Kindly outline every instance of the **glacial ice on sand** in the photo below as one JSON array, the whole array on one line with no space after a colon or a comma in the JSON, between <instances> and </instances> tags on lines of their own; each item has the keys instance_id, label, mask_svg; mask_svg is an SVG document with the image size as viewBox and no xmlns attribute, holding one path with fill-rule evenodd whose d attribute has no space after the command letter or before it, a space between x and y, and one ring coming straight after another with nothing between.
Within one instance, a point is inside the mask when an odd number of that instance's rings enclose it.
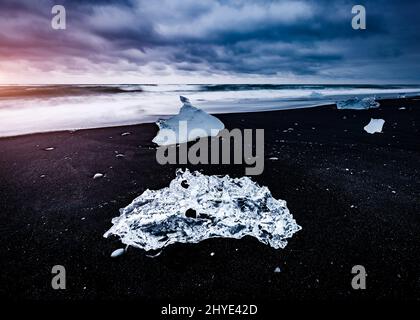
<instances>
[{"instance_id":1,"label":"glacial ice on sand","mask_svg":"<svg viewBox=\"0 0 420 320\"><path fill-rule=\"evenodd\" d=\"M170 145L178 143L183 143L196 140L197 138L211 136L216 136L218 132L224 129L224 124L217 118L191 105L190 101L181 95L180 99L183 104L178 114L166 120L159 120L157 124L160 130L157 135L153 140L153 142L159 145ZM180 124L183 120L186 122L187 128L186 132L180 132ZM172 132L176 135L167 135L168 131ZM171 140L170 136L174 136Z\"/></svg>"},{"instance_id":2,"label":"glacial ice on sand","mask_svg":"<svg viewBox=\"0 0 420 320\"><path fill-rule=\"evenodd\" d=\"M248 177L236 178L204 175L198 172L183 171L178 168L175 178L171 181L169 186L159 190L147 190L126 207L120 210L120 215L112 220L113 225L103 236L117 235L124 244L146 250L157 250L176 242L185 243L197 243L206 239L218 237L234 238L239 239L247 235L255 237L261 242L277 249L287 246L287 239L301 229L290 213L284 200L278 200L272 197L271 193L267 187L260 187ZM194 214L185 215L187 211Z\"/></svg>"},{"instance_id":3,"label":"glacial ice on sand","mask_svg":"<svg viewBox=\"0 0 420 320\"><path fill-rule=\"evenodd\" d=\"M350 109L361 110L373 108L376 108L380 106L380 103L376 101L374 97L366 97L361 99L356 97L343 101L340 101L336 103L337 107L337 109Z\"/></svg>"},{"instance_id":4,"label":"glacial ice on sand","mask_svg":"<svg viewBox=\"0 0 420 320\"><path fill-rule=\"evenodd\" d=\"M369 123L369 124L364 127L364 130L369 133L372 134L377 133L375 132L382 133L382 129L385 122L385 120L381 119L373 119L372 117Z\"/></svg>"}]
</instances>

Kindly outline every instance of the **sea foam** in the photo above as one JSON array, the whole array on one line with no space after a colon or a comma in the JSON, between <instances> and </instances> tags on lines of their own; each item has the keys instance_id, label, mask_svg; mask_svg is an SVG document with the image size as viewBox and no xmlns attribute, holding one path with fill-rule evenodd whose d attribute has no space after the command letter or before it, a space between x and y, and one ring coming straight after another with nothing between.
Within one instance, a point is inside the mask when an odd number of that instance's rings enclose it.
<instances>
[{"instance_id":1,"label":"sea foam","mask_svg":"<svg viewBox=\"0 0 420 320\"><path fill-rule=\"evenodd\" d=\"M255 84L243 85L93 85L27 86L0 86L0 138L31 133L109 127L155 122L160 118L170 117L178 113L177 99L179 95L188 95L192 100L200 102L200 109L211 114L249 112L303 108L332 104L355 97L361 99L365 96L387 98L413 97L420 95L420 87L416 86L306 85L259 85Z\"/></svg>"}]
</instances>

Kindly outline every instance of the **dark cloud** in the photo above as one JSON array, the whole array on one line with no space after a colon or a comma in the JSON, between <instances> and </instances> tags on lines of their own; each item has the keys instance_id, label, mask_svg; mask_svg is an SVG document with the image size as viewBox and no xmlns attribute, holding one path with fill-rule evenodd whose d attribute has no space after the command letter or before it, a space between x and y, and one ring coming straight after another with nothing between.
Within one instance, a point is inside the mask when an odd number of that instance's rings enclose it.
<instances>
[{"instance_id":1,"label":"dark cloud","mask_svg":"<svg viewBox=\"0 0 420 320\"><path fill-rule=\"evenodd\" d=\"M124 71L150 65L152 70L165 70L167 66L184 73L209 72L238 75L278 75L315 76L326 81L344 76L357 82L374 81L390 81L395 78L407 82L420 81L420 68L416 62L420 57L419 20L417 16L420 6L419 2L375 0L363 1L367 11L367 29L355 31L351 27L353 1L261 1L222 0L216 1L176 0L133 0L117 1L103 0L97 1L65 0L59 1L1 0L0 5L0 60L29 62L41 70L50 70L55 65L64 65L67 71L87 71L103 63ZM67 28L64 32L51 29L51 7L56 4L64 5L67 12ZM396 76L396 69L401 72Z\"/></svg>"}]
</instances>

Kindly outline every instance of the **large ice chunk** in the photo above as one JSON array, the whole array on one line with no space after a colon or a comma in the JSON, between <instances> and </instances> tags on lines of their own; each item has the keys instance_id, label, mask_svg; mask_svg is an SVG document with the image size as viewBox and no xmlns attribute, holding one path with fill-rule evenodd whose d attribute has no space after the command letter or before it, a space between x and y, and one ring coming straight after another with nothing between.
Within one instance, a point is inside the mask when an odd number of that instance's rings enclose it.
<instances>
[{"instance_id":1,"label":"large ice chunk","mask_svg":"<svg viewBox=\"0 0 420 320\"><path fill-rule=\"evenodd\" d=\"M376 108L380 106L380 103L376 101L374 97L367 97L363 98L353 97L355 98L351 98L344 101L340 101L336 103L337 107L337 109L352 109L361 110L365 109Z\"/></svg>"},{"instance_id":2,"label":"large ice chunk","mask_svg":"<svg viewBox=\"0 0 420 320\"><path fill-rule=\"evenodd\" d=\"M375 132L381 133L382 131L383 126L385 122L385 120L381 119L373 119L372 117L369 123L369 124L364 127L364 130L369 133L372 134L377 133Z\"/></svg>"},{"instance_id":3,"label":"large ice chunk","mask_svg":"<svg viewBox=\"0 0 420 320\"><path fill-rule=\"evenodd\" d=\"M157 135L153 140L153 142L159 145L169 145L179 143L184 143L189 141L193 141L200 137L215 136L222 130L224 129L224 124L217 118L191 105L190 101L181 95L180 99L183 104L178 115L176 115L166 120L159 120L157 123L160 129Z\"/></svg>"},{"instance_id":4,"label":"large ice chunk","mask_svg":"<svg viewBox=\"0 0 420 320\"><path fill-rule=\"evenodd\" d=\"M121 215L112 220L113 225L103 236L115 235L119 237L124 244L147 250L154 250L162 248L176 242L187 243L197 243L206 239L217 237L235 238L239 239L247 235L255 237L261 242L275 248L284 248L287 244L287 239L301 229L290 213L284 200L278 200L273 198L268 188L259 186L248 177L236 178L204 175L198 172L182 171L178 169L175 179L171 181L169 186L160 190L147 190L126 207L120 210Z\"/></svg>"}]
</instances>

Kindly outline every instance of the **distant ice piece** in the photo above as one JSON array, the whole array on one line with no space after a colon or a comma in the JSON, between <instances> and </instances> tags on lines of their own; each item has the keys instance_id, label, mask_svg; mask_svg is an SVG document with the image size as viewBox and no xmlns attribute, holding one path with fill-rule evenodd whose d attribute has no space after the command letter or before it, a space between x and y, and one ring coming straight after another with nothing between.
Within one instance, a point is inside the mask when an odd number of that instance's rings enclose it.
<instances>
[{"instance_id":1,"label":"distant ice piece","mask_svg":"<svg viewBox=\"0 0 420 320\"><path fill-rule=\"evenodd\" d=\"M180 99L183 104L178 115L176 115L166 120L159 120L157 123L160 129L157 135L153 140L153 142L159 145L170 145L180 143L184 143L189 141L193 141L200 137L215 136L222 130L224 129L224 124L217 118L191 105L190 101L185 97L181 96ZM180 133L180 122L185 120L187 127L186 133ZM169 135L165 135L165 130L172 131L175 135L174 140L169 138ZM193 129L200 129L200 133L199 131Z\"/></svg>"},{"instance_id":2,"label":"distant ice piece","mask_svg":"<svg viewBox=\"0 0 420 320\"><path fill-rule=\"evenodd\" d=\"M369 124L364 127L364 130L369 133L372 134L377 133L375 132L381 133L382 131L383 126L385 122L383 119L373 119L372 117L369 123Z\"/></svg>"},{"instance_id":3,"label":"distant ice piece","mask_svg":"<svg viewBox=\"0 0 420 320\"><path fill-rule=\"evenodd\" d=\"M98 179L103 177L104 175L100 173L96 173L93 177L93 179Z\"/></svg>"},{"instance_id":4,"label":"distant ice piece","mask_svg":"<svg viewBox=\"0 0 420 320\"><path fill-rule=\"evenodd\" d=\"M308 96L311 98L323 98L324 96L324 95L316 91L312 91L310 95Z\"/></svg>"},{"instance_id":5,"label":"distant ice piece","mask_svg":"<svg viewBox=\"0 0 420 320\"><path fill-rule=\"evenodd\" d=\"M340 101L336 103L337 107L337 109L348 109L361 110L373 108L376 108L380 106L380 103L376 101L374 97L366 97L362 99L356 97L344 101Z\"/></svg>"},{"instance_id":6,"label":"distant ice piece","mask_svg":"<svg viewBox=\"0 0 420 320\"><path fill-rule=\"evenodd\" d=\"M273 198L268 188L259 186L248 177L236 178L203 175L198 172L183 171L178 168L175 179L171 181L169 186L160 190L147 190L126 207L120 210L120 216L112 220L113 225L103 236L117 235L124 244L146 250L156 250L177 242L184 243L197 243L206 239L218 237L233 238L239 239L247 235L255 237L261 242L277 249L287 246L287 239L301 229L290 213L284 200L278 200ZM194 211L196 215L186 215L187 211Z\"/></svg>"}]
</instances>

